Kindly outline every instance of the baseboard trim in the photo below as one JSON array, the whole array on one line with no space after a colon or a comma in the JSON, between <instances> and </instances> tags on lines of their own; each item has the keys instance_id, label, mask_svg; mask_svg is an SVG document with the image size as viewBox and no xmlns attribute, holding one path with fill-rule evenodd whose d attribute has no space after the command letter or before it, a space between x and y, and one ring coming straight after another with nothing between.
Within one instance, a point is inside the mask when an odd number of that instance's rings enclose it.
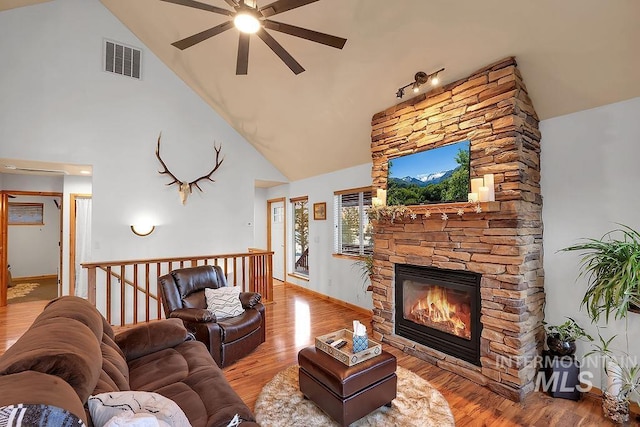
<instances>
[{"instance_id":1,"label":"baseboard trim","mask_svg":"<svg viewBox=\"0 0 640 427\"><path fill-rule=\"evenodd\" d=\"M317 297L321 299L327 300L338 305L351 309L366 316L372 317L372 311L355 305L335 298L329 296L307 288L285 281L284 284L295 289L300 291Z\"/></svg>"},{"instance_id":2,"label":"baseboard trim","mask_svg":"<svg viewBox=\"0 0 640 427\"><path fill-rule=\"evenodd\" d=\"M42 280L57 279L58 275L40 275L38 276L34 276L16 277L12 277L12 281L33 281Z\"/></svg>"}]
</instances>

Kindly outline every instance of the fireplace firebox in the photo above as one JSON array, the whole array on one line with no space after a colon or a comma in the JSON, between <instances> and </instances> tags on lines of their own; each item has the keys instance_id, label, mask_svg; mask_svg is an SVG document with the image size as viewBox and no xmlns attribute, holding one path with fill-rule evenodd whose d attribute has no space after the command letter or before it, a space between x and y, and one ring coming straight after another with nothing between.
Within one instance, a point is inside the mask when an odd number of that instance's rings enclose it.
<instances>
[{"instance_id":1,"label":"fireplace firebox","mask_svg":"<svg viewBox=\"0 0 640 427\"><path fill-rule=\"evenodd\" d=\"M474 364L480 367L480 337L481 333L480 312L480 283L481 275L472 272L402 264L395 264L395 334Z\"/></svg>"}]
</instances>

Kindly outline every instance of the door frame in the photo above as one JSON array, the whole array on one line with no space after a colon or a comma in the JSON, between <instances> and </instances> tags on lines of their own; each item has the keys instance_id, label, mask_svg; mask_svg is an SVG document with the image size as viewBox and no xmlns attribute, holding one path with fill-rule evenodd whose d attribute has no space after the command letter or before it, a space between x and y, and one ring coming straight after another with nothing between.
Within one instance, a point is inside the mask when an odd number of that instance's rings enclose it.
<instances>
[{"instance_id":1,"label":"door frame","mask_svg":"<svg viewBox=\"0 0 640 427\"><path fill-rule=\"evenodd\" d=\"M287 232L286 234L287 228L286 201L286 197L279 197L281 198L268 199L266 208L267 214L267 251L273 251L272 247L271 234L271 220L272 222L271 214L272 204L282 202L283 204L283 216L284 214L283 222L284 220L283 229L283 242L284 244L282 256L283 258L283 281L286 281L287 273Z\"/></svg>"},{"instance_id":2,"label":"door frame","mask_svg":"<svg viewBox=\"0 0 640 427\"><path fill-rule=\"evenodd\" d=\"M63 233L63 211L64 207L63 198L63 193L57 192L18 191L11 190L2 190L0 193L0 307L7 306L8 273L7 269L8 261L8 214L9 196L55 197L59 197L61 200L59 212L60 229L59 242L59 260L58 283L58 295L61 295L61 288L63 280L62 271L63 262L62 257L63 243L62 239Z\"/></svg>"},{"instance_id":3,"label":"door frame","mask_svg":"<svg viewBox=\"0 0 640 427\"><path fill-rule=\"evenodd\" d=\"M76 247L76 214L77 216L76 203L76 199L92 199L92 194L74 193L70 193L69 204L70 213L69 228L69 295L75 295L76 281L75 269Z\"/></svg>"}]
</instances>

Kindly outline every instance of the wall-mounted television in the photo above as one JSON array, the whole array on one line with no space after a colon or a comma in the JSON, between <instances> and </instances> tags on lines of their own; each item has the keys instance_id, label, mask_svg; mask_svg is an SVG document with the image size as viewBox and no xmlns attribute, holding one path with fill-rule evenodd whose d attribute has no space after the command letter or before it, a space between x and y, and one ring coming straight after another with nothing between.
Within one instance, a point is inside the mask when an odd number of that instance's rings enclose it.
<instances>
[{"instance_id":1,"label":"wall-mounted television","mask_svg":"<svg viewBox=\"0 0 640 427\"><path fill-rule=\"evenodd\" d=\"M470 153L470 142L468 140L390 159L388 164L387 205L419 205L435 203L460 202L467 201L470 184L470 169L469 165Z\"/></svg>"}]
</instances>

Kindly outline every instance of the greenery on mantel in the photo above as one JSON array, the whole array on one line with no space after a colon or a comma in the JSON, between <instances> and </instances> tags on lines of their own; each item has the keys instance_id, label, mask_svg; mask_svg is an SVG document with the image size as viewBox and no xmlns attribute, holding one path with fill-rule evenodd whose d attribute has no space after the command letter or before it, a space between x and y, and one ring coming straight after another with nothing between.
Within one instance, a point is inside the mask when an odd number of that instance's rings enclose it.
<instances>
[{"instance_id":1,"label":"greenery on mantel","mask_svg":"<svg viewBox=\"0 0 640 427\"><path fill-rule=\"evenodd\" d=\"M403 205L382 205L378 206L373 206L368 209L368 215L370 220L375 220L382 221L387 220L393 223L398 219L408 218L414 220L421 216L424 219L432 218L434 214L438 215L441 220L445 221L449 219L449 216L441 206L426 207L422 205L418 207L425 212L418 213L414 212L410 207ZM458 217L462 217L466 211L468 213L470 208L472 212L479 213L483 212L479 202L467 202L464 206L460 206L456 209L455 213Z\"/></svg>"}]
</instances>

